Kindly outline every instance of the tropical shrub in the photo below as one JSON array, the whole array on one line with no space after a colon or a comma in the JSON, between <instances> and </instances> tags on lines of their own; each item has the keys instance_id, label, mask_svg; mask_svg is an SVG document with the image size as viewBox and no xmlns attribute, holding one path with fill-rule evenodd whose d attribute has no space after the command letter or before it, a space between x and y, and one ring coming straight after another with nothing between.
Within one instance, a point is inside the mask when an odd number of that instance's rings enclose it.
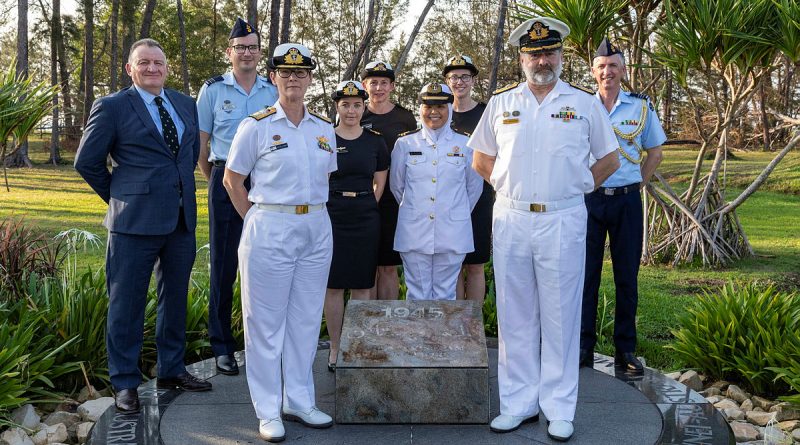
<instances>
[{"instance_id":1,"label":"tropical shrub","mask_svg":"<svg viewBox=\"0 0 800 445\"><path fill-rule=\"evenodd\" d=\"M669 346L691 366L698 368L714 378L745 382L757 393L772 395L786 395L790 386L796 391L800 390L800 326L800 297L795 293L778 292L772 285L763 286L753 281L745 284L730 282L715 293L704 291L678 320L679 328L672 331L675 341Z\"/></svg>"},{"instance_id":2,"label":"tropical shrub","mask_svg":"<svg viewBox=\"0 0 800 445\"><path fill-rule=\"evenodd\" d=\"M52 242L42 235L34 232L24 224L23 220L11 219L0 220L0 301L18 299L22 297L32 274L38 275L42 277L52 277L56 276L65 257L64 244L60 241Z\"/></svg>"}]
</instances>

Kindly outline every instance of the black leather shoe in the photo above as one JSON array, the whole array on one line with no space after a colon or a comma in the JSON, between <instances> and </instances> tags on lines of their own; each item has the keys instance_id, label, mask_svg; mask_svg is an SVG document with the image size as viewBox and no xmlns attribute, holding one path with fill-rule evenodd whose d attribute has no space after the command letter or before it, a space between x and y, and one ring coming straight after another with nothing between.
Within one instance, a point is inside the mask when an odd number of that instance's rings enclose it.
<instances>
[{"instance_id":1,"label":"black leather shoe","mask_svg":"<svg viewBox=\"0 0 800 445\"><path fill-rule=\"evenodd\" d=\"M136 387L131 389L124 389L117 392L115 398L115 406L118 412L126 414L131 414L138 413L140 409L140 404Z\"/></svg>"},{"instance_id":2,"label":"black leather shoe","mask_svg":"<svg viewBox=\"0 0 800 445\"><path fill-rule=\"evenodd\" d=\"M222 374L231 376L239 374L239 370L238 365L234 357L230 355L222 355L216 357L216 368L218 372Z\"/></svg>"},{"instance_id":3,"label":"black leather shoe","mask_svg":"<svg viewBox=\"0 0 800 445\"><path fill-rule=\"evenodd\" d=\"M617 352L615 355L615 367L618 369L624 369L625 373L636 374L643 374L643 366L641 362L637 359L633 352Z\"/></svg>"},{"instance_id":4,"label":"black leather shoe","mask_svg":"<svg viewBox=\"0 0 800 445\"><path fill-rule=\"evenodd\" d=\"M594 362L594 351L589 349L580 349L579 360L579 367L586 367L593 368Z\"/></svg>"},{"instance_id":5,"label":"black leather shoe","mask_svg":"<svg viewBox=\"0 0 800 445\"><path fill-rule=\"evenodd\" d=\"M179 389L191 392L197 392L208 391L212 389L212 383L197 378L188 372L184 372L173 378L158 378L157 383L158 388L167 389Z\"/></svg>"}]
</instances>

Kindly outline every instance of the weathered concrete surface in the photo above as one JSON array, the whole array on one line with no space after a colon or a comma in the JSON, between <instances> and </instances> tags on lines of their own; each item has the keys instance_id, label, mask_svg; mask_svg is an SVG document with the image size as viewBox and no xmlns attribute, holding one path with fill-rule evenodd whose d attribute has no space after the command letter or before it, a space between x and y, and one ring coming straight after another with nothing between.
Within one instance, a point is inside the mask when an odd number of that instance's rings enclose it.
<instances>
[{"instance_id":1,"label":"weathered concrete surface","mask_svg":"<svg viewBox=\"0 0 800 445\"><path fill-rule=\"evenodd\" d=\"M337 423L487 423L489 419L488 359L481 310L476 303L468 301L361 301L351 300L346 310L336 373L336 409L335 416Z\"/></svg>"}]
</instances>

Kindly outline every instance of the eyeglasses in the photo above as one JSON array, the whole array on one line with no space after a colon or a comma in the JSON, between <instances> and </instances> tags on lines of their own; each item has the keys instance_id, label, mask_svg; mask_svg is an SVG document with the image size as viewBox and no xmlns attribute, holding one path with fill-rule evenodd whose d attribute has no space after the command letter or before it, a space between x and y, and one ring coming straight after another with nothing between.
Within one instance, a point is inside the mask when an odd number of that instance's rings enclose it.
<instances>
[{"instance_id":1,"label":"eyeglasses","mask_svg":"<svg viewBox=\"0 0 800 445\"><path fill-rule=\"evenodd\" d=\"M450 82L455 83L459 80L460 80L465 83L466 83L472 80L474 76L470 74L464 74L460 76L456 75L447 76L449 77L445 78Z\"/></svg>"},{"instance_id":2,"label":"eyeglasses","mask_svg":"<svg viewBox=\"0 0 800 445\"><path fill-rule=\"evenodd\" d=\"M253 54L259 53L261 50L259 45L233 45L232 47L237 54L244 54L247 49L250 53Z\"/></svg>"},{"instance_id":3,"label":"eyeglasses","mask_svg":"<svg viewBox=\"0 0 800 445\"><path fill-rule=\"evenodd\" d=\"M292 74L299 79L305 78L309 75L309 70L305 69L284 69L280 68L276 70L277 75L282 78L289 78Z\"/></svg>"}]
</instances>

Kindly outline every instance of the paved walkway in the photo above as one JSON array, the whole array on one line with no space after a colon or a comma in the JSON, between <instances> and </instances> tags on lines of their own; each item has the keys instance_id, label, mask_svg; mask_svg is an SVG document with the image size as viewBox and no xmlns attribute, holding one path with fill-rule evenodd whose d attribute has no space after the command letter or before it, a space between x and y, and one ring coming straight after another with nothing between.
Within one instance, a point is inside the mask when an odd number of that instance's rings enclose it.
<instances>
[{"instance_id":1,"label":"paved walkway","mask_svg":"<svg viewBox=\"0 0 800 445\"><path fill-rule=\"evenodd\" d=\"M638 445L661 444L712 444L729 445L735 443L727 423L703 397L676 382L648 369L644 376L633 379L623 375L614 376L613 364L609 358L597 355L594 369L581 369L575 433L569 444ZM154 381L140 386L140 396L145 407L139 416L116 414L113 408L105 414L92 433L91 444L133 443L147 445L220 445L252 443L257 444L265 443L256 436L258 423L250 401L246 378L243 374L235 377L216 375L212 359L192 365L190 370L197 375L209 379L214 385L214 390L207 393L186 393L154 389ZM554 444L546 435L546 422L543 416L538 423L526 424L516 431L508 434L491 433L487 425L334 425L331 429L315 430L290 422L285 423L287 431L287 444L371 444ZM327 349L318 352L314 367L318 406L333 416L335 384L334 375L326 370ZM497 349L491 346L488 351L490 363L491 418L498 413L498 405L496 371Z\"/></svg>"}]
</instances>

